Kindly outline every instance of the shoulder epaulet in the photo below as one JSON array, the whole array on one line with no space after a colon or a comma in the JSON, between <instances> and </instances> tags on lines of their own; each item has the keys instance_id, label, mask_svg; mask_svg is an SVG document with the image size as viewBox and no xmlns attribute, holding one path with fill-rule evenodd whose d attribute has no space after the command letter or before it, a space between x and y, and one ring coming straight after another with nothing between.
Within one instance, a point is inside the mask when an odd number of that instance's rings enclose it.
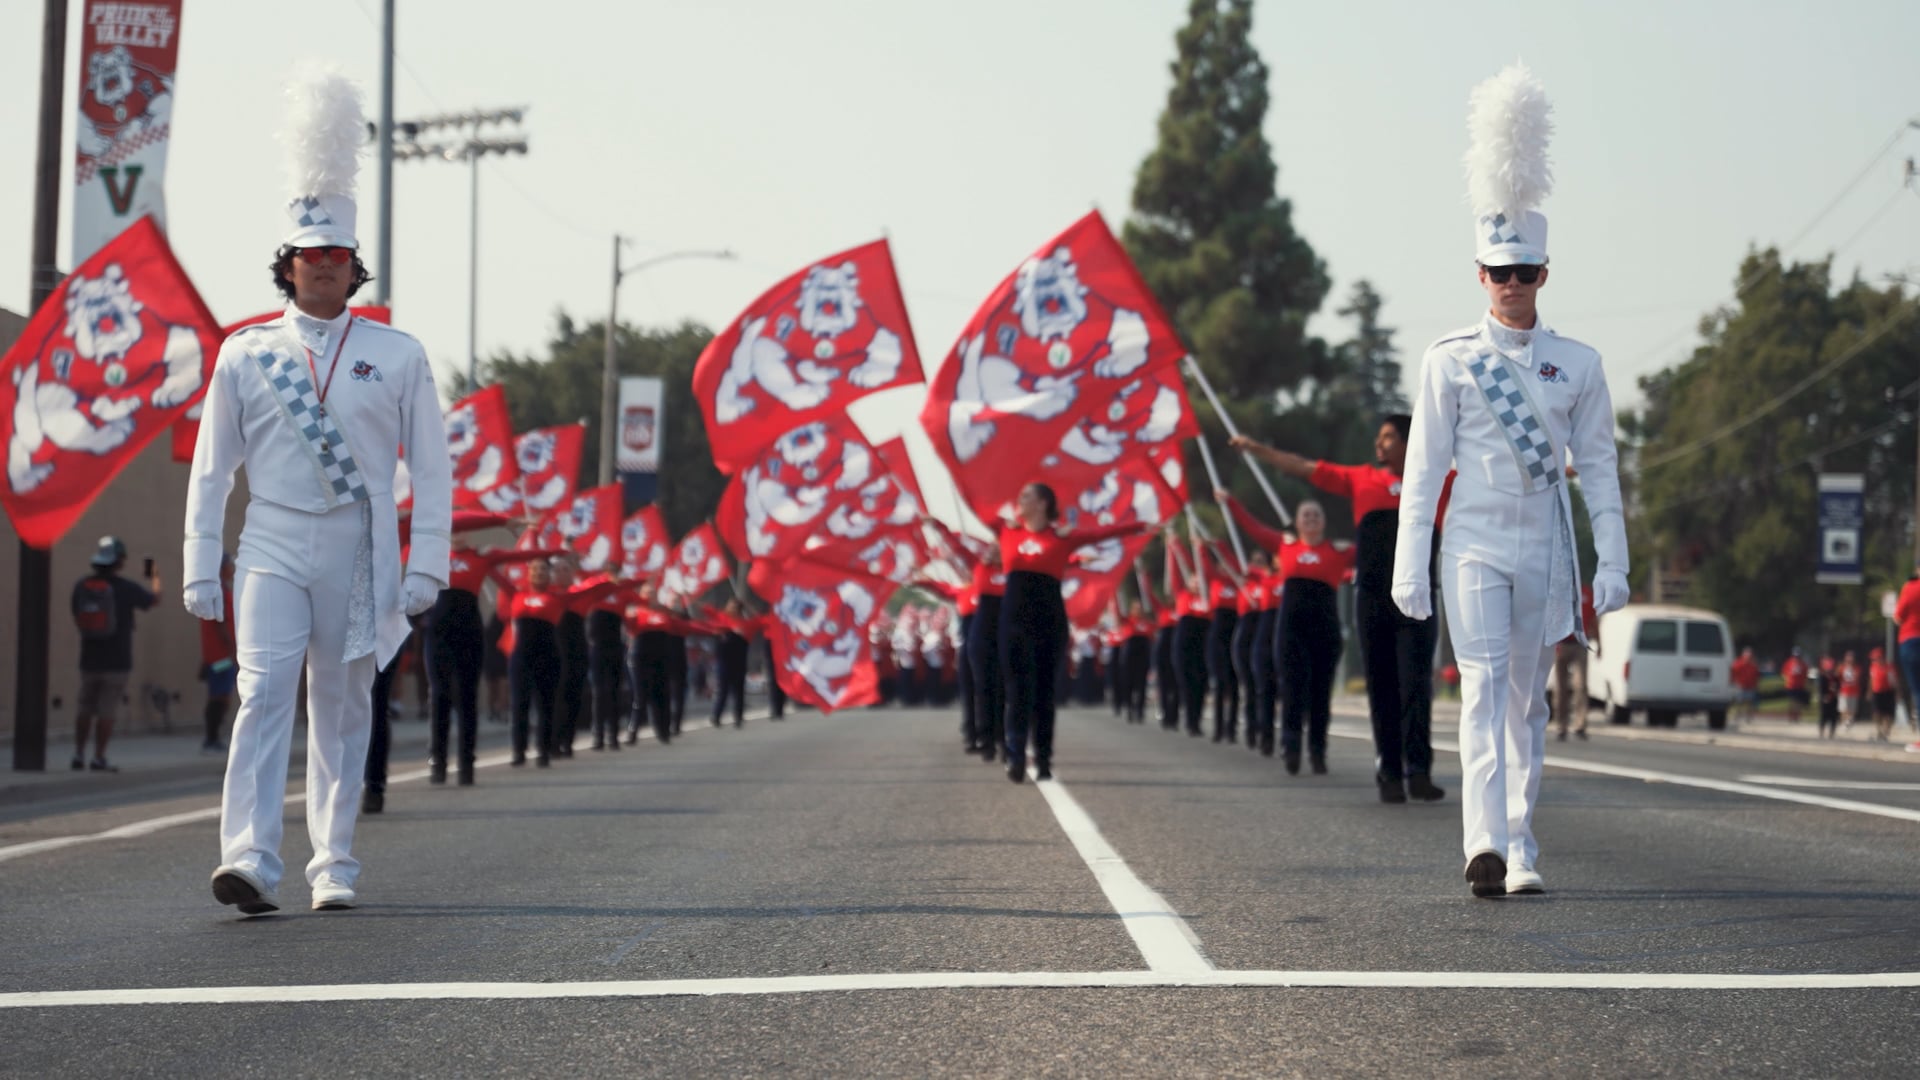
<instances>
[{"instance_id":1,"label":"shoulder epaulet","mask_svg":"<svg viewBox=\"0 0 1920 1080\"><path fill-rule=\"evenodd\" d=\"M353 321L356 326L363 326L398 335L413 340L413 336L389 324L362 316L354 316Z\"/></svg>"},{"instance_id":2,"label":"shoulder epaulet","mask_svg":"<svg viewBox=\"0 0 1920 1080\"><path fill-rule=\"evenodd\" d=\"M278 317L264 322L250 324L234 331L228 336L229 340L241 338L246 335L279 328L283 325L284 317Z\"/></svg>"},{"instance_id":3,"label":"shoulder epaulet","mask_svg":"<svg viewBox=\"0 0 1920 1080\"><path fill-rule=\"evenodd\" d=\"M1442 335L1427 346L1427 352L1448 342L1473 337L1480 333L1480 325L1476 323L1447 333Z\"/></svg>"},{"instance_id":4,"label":"shoulder epaulet","mask_svg":"<svg viewBox=\"0 0 1920 1080\"><path fill-rule=\"evenodd\" d=\"M1546 334L1562 343L1578 347L1598 355L1598 350L1584 342L1562 334L1551 326L1546 326L1544 330Z\"/></svg>"}]
</instances>

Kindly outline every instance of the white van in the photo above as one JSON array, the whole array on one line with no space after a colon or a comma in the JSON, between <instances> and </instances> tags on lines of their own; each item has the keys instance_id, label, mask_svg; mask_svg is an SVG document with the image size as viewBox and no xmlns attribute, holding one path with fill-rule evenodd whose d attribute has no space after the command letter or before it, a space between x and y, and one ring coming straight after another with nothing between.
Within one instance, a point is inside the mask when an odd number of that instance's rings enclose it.
<instances>
[{"instance_id":1,"label":"white van","mask_svg":"<svg viewBox=\"0 0 1920 1080\"><path fill-rule=\"evenodd\" d=\"M1629 724L1634 710L1645 710L1650 727L1674 727L1681 712L1706 712L1710 729L1723 730L1734 693L1730 679L1732 640L1725 618L1707 610L1665 605L1633 604L1600 618L1597 650L1588 657L1588 695L1607 710L1610 723Z\"/></svg>"}]
</instances>

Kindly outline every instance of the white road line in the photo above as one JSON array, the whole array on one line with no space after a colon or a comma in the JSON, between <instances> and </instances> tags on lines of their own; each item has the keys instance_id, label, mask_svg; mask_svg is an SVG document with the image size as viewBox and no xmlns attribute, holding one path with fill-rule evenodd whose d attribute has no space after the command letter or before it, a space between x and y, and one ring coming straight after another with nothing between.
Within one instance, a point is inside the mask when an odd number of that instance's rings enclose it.
<instances>
[{"instance_id":1,"label":"white road line","mask_svg":"<svg viewBox=\"0 0 1920 1080\"><path fill-rule=\"evenodd\" d=\"M0 863L34 854L95 842L143 836L179 825L217 819L220 812L219 805L200 809L141 820L96 833L54 837L0 847ZM430 775L427 768L389 775L388 785L424 780ZM500 766L511 763L511 753L503 753L475 760L476 769ZM306 792L302 789L285 796L284 803L289 806L304 802ZM642 740L650 740L655 737L650 730L639 733ZM771 714L759 714L756 718L763 719ZM701 730L688 727L687 733Z\"/></svg>"},{"instance_id":2,"label":"white road line","mask_svg":"<svg viewBox=\"0 0 1920 1080\"><path fill-rule=\"evenodd\" d=\"M1920 810L1825 796L1747 783L1613 765L1546 755L1546 767L1717 791L1920 823ZM1343 738L1371 741L1372 735L1360 732L1331 730L1330 734ZM1434 750L1457 753L1458 745L1436 739L1432 743Z\"/></svg>"},{"instance_id":3,"label":"white road line","mask_svg":"<svg viewBox=\"0 0 1920 1080\"><path fill-rule=\"evenodd\" d=\"M1740 780L1747 783L1792 787L1825 788L1839 790L1901 791L1911 792L1920 790L1920 783L1823 780L1782 776L1758 775L1743 775Z\"/></svg>"},{"instance_id":4,"label":"white road line","mask_svg":"<svg viewBox=\"0 0 1920 1080\"><path fill-rule=\"evenodd\" d=\"M1200 944L1183 918L1155 891L1137 877L1099 831L1093 820L1057 780L1036 783L1063 831L1091 871L1153 973L1179 975L1215 970L1200 950Z\"/></svg>"},{"instance_id":5,"label":"white road line","mask_svg":"<svg viewBox=\"0 0 1920 1080\"><path fill-rule=\"evenodd\" d=\"M654 998L692 996L741 996L888 991L1043 988L1295 988L1636 991L1651 990L1687 991L1905 989L1920 987L1920 972L1763 974L1209 970L1182 972L1137 971L1069 972L954 972L853 974L634 981L386 983L321 985L145 988L0 993L0 1009L156 1005L249 1005L305 1002L577 999L582 998Z\"/></svg>"}]
</instances>

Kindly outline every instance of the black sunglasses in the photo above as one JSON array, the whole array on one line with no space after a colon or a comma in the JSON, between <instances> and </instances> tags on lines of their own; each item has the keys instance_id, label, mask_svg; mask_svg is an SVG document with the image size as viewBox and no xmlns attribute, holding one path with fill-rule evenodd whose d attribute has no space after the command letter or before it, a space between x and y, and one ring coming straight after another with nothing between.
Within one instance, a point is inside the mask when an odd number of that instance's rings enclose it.
<instances>
[{"instance_id":1,"label":"black sunglasses","mask_svg":"<svg viewBox=\"0 0 1920 1080\"><path fill-rule=\"evenodd\" d=\"M1536 265L1508 265L1506 266L1483 266L1482 268L1492 282L1496 284L1506 284L1510 277L1516 277L1522 285L1532 285L1538 282L1543 267Z\"/></svg>"}]
</instances>

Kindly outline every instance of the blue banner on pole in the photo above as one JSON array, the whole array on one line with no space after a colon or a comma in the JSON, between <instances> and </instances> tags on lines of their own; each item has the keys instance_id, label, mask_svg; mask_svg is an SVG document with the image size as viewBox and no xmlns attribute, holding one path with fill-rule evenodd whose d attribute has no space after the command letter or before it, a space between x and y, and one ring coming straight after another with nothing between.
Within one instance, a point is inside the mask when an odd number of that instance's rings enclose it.
<instances>
[{"instance_id":1,"label":"blue banner on pole","mask_svg":"<svg viewBox=\"0 0 1920 1080\"><path fill-rule=\"evenodd\" d=\"M1821 474L1818 479L1819 560L1815 581L1824 584L1858 585L1863 583L1862 529L1864 518L1864 477L1860 474Z\"/></svg>"}]
</instances>

